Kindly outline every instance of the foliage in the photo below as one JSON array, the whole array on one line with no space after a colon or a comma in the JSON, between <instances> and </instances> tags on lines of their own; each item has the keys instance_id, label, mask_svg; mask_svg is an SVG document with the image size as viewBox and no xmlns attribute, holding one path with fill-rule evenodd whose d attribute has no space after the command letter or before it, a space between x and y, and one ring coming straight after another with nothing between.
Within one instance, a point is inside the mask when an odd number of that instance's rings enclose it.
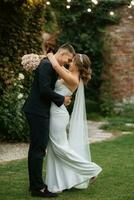
<instances>
[{"instance_id":1,"label":"foliage","mask_svg":"<svg viewBox=\"0 0 134 200\"><path fill-rule=\"evenodd\" d=\"M121 115L123 116L130 117L128 118L132 117L133 119L134 113L134 104L133 104L126 103L122 105L122 110Z\"/></svg>"},{"instance_id":2,"label":"foliage","mask_svg":"<svg viewBox=\"0 0 134 200\"><path fill-rule=\"evenodd\" d=\"M122 132L130 132L134 133L134 122L133 118L129 118L124 116L113 116L115 117L110 117L106 120L108 120L108 123L101 126L102 127L100 128L105 130L117 132L117 131Z\"/></svg>"},{"instance_id":3,"label":"foliage","mask_svg":"<svg viewBox=\"0 0 134 200\"><path fill-rule=\"evenodd\" d=\"M20 112L23 104L24 104L24 95L23 97L24 89L22 83L22 81L17 79L15 80L14 78L14 83L7 88L4 92L0 100L0 126L0 134L1 132L0 139L2 140L19 141L24 141L28 140L28 126L25 120L24 116L22 112Z\"/></svg>"},{"instance_id":4,"label":"foliage","mask_svg":"<svg viewBox=\"0 0 134 200\"><path fill-rule=\"evenodd\" d=\"M87 0L75 0L71 1L70 5L71 5L70 9L66 9L66 2L62 1L59 5L59 0L51 0L51 6L47 6L47 11L51 19L55 19L55 21L58 25L60 32L58 40L58 45L66 42L70 42L75 48L77 52L88 54L91 59L92 63L93 75L91 81L86 89L87 98L93 100L97 102L99 99L99 95L100 91L99 90L101 83L101 79L100 77L103 65L103 58L102 54L103 50L103 36L105 33L105 28L107 25L114 24L119 22L119 17L116 12L115 16L110 16L109 13L112 10L114 10L120 6L128 4L128 1L124 0L111 0L113 1L105 0L99 1L99 5L94 5L91 1ZM90 7L93 10L89 14L86 9ZM50 28L49 26L49 30L51 31ZM49 20L48 22L50 26Z\"/></svg>"},{"instance_id":5,"label":"foliage","mask_svg":"<svg viewBox=\"0 0 134 200\"><path fill-rule=\"evenodd\" d=\"M99 112L94 112L90 113L87 113L87 119L93 121L97 121L95 122L100 121L98 122L102 121L105 121L105 117Z\"/></svg>"},{"instance_id":6,"label":"foliage","mask_svg":"<svg viewBox=\"0 0 134 200\"><path fill-rule=\"evenodd\" d=\"M29 91L30 85L31 85L32 75L25 72L20 66L21 56L27 53L41 53L41 34L43 29L47 30L50 32L59 32L59 36L57 46L68 41L73 44L77 52L85 53L89 55L92 61L93 77L91 82L86 89L87 98L89 99L91 106L87 106L89 111L98 104L99 100L99 89L101 82L100 76L103 65L102 48L103 50L103 41L102 37L105 32L105 25L113 23L117 23L120 18L116 15L113 17L109 16L109 11L119 6L126 4L125 0L112 1L106 0L101 1L98 5L94 6L91 1L85 0L75 0L71 2L71 9L67 10L65 6L66 2L57 0L51 0L51 6L46 7L43 0L1 0L0 3L0 78L0 118L1 127L2 139L10 139L23 140L27 138L27 132L25 125L26 123L24 118L19 111L20 108ZM14 86L14 80L17 80L18 75L21 71L24 75L26 80L22 82L23 89L22 93L24 98L20 100L16 98L20 89ZM92 9L93 13L87 13L86 9L89 5ZM19 129L16 129L17 125L17 120L19 125ZM14 119L13 124L11 119ZM25 137L23 133L26 133Z\"/></svg>"},{"instance_id":7,"label":"foliage","mask_svg":"<svg viewBox=\"0 0 134 200\"><path fill-rule=\"evenodd\" d=\"M0 3L0 22L1 26L0 33L0 47L1 45L0 52L0 83L6 87L10 82L11 85L12 81L12 76L18 75L18 72L23 70L20 67L20 61L21 56L29 52L33 52L38 53L41 51L41 34L43 21L43 1L39 4L33 5L35 4L28 4L27 2L20 5L17 0L15 1L6 1L6 3L5 4L3 0ZM22 2L24 1L19 1Z\"/></svg>"},{"instance_id":8,"label":"foliage","mask_svg":"<svg viewBox=\"0 0 134 200\"><path fill-rule=\"evenodd\" d=\"M4 139L25 140L27 139L27 127L25 119L21 112L21 107L24 102L24 98L26 98L31 82L32 76L24 71L20 66L21 58L24 54L29 53L41 53L41 35L44 24L44 0L13 0L15 1L7 0L0 0L0 25L1 23L0 32L0 91L0 131L1 133L0 138ZM20 91L19 84L14 87L14 80L16 80L21 71L25 76L25 81L22 82L23 89L22 93L24 97L20 101L17 97Z\"/></svg>"},{"instance_id":9,"label":"foliage","mask_svg":"<svg viewBox=\"0 0 134 200\"><path fill-rule=\"evenodd\" d=\"M134 116L133 118L134 114L134 104L126 104L122 105L122 108L119 114L117 115L112 115L106 118L105 117L105 121L107 118L108 123L104 124L101 128L105 130L114 131L118 131L133 132L134 134Z\"/></svg>"},{"instance_id":10,"label":"foliage","mask_svg":"<svg viewBox=\"0 0 134 200\"><path fill-rule=\"evenodd\" d=\"M101 96L100 105L100 109L104 116L105 115L110 115L114 114L114 108L115 106L113 98L109 95L111 94L109 94L105 92L105 94L104 92Z\"/></svg>"}]
</instances>

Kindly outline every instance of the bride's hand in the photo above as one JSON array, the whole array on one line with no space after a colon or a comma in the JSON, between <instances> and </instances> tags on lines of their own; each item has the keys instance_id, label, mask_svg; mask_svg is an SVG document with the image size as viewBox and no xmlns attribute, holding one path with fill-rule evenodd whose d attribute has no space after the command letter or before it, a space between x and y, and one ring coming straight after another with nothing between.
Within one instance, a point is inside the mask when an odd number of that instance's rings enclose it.
<instances>
[{"instance_id":1,"label":"bride's hand","mask_svg":"<svg viewBox=\"0 0 134 200\"><path fill-rule=\"evenodd\" d=\"M47 56L53 67L54 68L57 66L59 66L59 64L55 57L53 53L48 53Z\"/></svg>"},{"instance_id":2,"label":"bride's hand","mask_svg":"<svg viewBox=\"0 0 134 200\"><path fill-rule=\"evenodd\" d=\"M47 57L50 59L55 55L51 52L49 53L47 53Z\"/></svg>"}]
</instances>

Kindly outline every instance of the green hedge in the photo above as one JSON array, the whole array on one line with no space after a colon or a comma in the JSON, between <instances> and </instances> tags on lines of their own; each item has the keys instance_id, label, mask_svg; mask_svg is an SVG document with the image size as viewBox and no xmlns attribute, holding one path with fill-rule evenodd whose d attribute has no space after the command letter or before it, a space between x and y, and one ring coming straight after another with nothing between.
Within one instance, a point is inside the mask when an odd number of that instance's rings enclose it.
<instances>
[{"instance_id":1,"label":"green hedge","mask_svg":"<svg viewBox=\"0 0 134 200\"><path fill-rule=\"evenodd\" d=\"M42 0L35 1L17 0L1 0L0 3L0 57L0 139L14 140L27 140L28 136L28 127L24 116L22 112L21 113L21 108L28 93L29 89L31 83L32 75L23 71L20 63L22 55L33 52L37 53L41 53L41 36L42 30L44 26L44 1ZM24 73L24 80L18 80L19 73Z\"/></svg>"}]
</instances>

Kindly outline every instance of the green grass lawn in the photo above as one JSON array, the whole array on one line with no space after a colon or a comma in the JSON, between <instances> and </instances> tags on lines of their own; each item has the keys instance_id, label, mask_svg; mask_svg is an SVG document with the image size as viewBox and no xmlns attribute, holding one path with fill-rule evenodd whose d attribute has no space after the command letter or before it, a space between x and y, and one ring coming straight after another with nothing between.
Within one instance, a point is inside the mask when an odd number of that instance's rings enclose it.
<instances>
[{"instance_id":1,"label":"green grass lawn","mask_svg":"<svg viewBox=\"0 0 134 200\"><path fill-rule=\"evenodd\" d=\"M102 114L96 113L91 113L87 114L87 116L88 120L95 121L103 121L107 123L103 125L100 128L109 132L109 131L113 132L117 133L115 132L120 132L124 131L125 132L129 132L134 133L134 114L130 115L127 115L127 113L123 115L104 116L100 115Z\"/></svg>"},{"instance_id":2,"label":"green grass lawn","mask_svg":"<svg viewBox=\"0 0 134 200\"><path fill-rule=\"evenodd\" d=\"M91 145L92 159L102 167L103 171L94 184L92 184L89 188L85 190L81 190L73 189L67 192L60 194L57 200L134 200L134 134L126 135L118 137L115 139L110 141L106 141L101 143L96 143ZM28 191L28 183L27 166L27 162L24 158L23 160L7 162L0 165L0 200L25 200L30 199L38 200L43 198L32 198Z\"/></svg>"},{"instance_id":3,"label":"green grass lawn","mask_svg":"<svg viewBox=\"0 0 134 200\"><path fill-rule=\"evenodd\" d=\"M107 120L108 124L102 125L102 127L101 128L108 131L115 131L115 132L119 131L132 132L134 133L134 118L133 116L129 117L125 116L114 116L112 117L107 117Z\"/></svg>"}]
</instances>

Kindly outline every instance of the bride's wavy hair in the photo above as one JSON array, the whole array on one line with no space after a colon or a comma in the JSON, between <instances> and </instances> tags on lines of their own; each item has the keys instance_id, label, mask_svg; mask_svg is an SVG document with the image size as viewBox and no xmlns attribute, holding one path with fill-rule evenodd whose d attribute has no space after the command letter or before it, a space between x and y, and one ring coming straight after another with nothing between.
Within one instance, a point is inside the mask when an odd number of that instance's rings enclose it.
<instances>
[{"instance_id":1,"label":"bride's wavy hair","mask_svg":"<svg viewBox=\"0 0 134 200\"><path fill-rule=\"evenodd\" d=\"M74 56L74 60L73 60L76 66L77 66L80 73L80 78L83 80L84 84L87 84L88 82L91 78L92 71L90 65L91 67L91 62L88 56L84 54L77 54Z\"/></svg>"}]
</instances>

